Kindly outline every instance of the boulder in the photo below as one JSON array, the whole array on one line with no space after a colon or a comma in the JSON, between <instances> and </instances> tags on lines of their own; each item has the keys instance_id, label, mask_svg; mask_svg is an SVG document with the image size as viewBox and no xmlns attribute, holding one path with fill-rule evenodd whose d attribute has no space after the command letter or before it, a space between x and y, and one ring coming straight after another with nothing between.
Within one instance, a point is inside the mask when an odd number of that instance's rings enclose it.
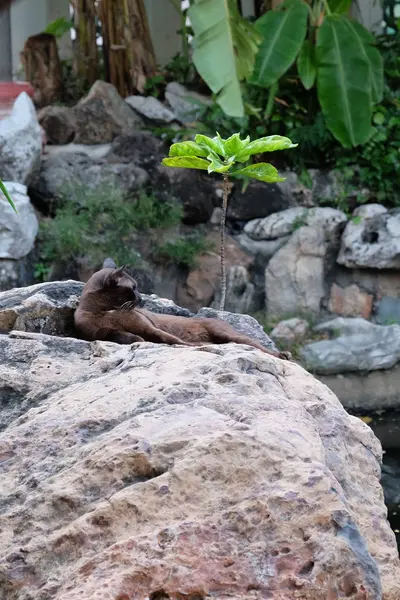
<instances>
[{"instance_id":1,"label":"boulder","mask_svg":"<svg viewBox=\"0 0 400 600\"><path fill-rule=\"evenodd\" d=\"M94 189L100 186L108 187L112 186L125 194L130 194L146 184L150 176L141 168L125 163L109 163L104 159L92 159L85 153L80 153L70 153L50 154L43 159L40 171L31 183L30 192L32 199L41 210L47 211L55 205L65 195L75 191L82 186Z\"/></svg>"},{"instance_id":2,"label":"boulder","mask_svg":"<svg viewBox=\"0 0 400 600\"><path fill-rule=\"evenodd\" d=\"M235 265L228 269L226 276L226 293L225 310L234 313L248 313L252 311L254 302L255 286L250 280L248 270L243 265ZM214 308L218 309L220 305L220 289L218 288L211 306Z\"/></svg>"},{"instance_id":3,"label":"boulder","mask_svg":"<svg viewBox=\"0 0 400 600\"><path fill-rule=\"evenodd\" d=\"M22 92L17 98L13 106L12 112L10 116L0 120L0 177L4 180L12 181L24 184L28 182L35 171L39 168L42 149L42 131L37 119L35 107L31 99L26 92Z\"/></svg>"},{"instance_id":4,"label":"boulder","mask_svg":"<svg viewBox=\"0 0 400 600\"><path fill-rule=\"evenodd\" d=\"M270 335L273 340L277 342L284 342L287 344L302 341L306 336L310 327L308 322L303 319L297 318L293 318L281 321L275 326Z\"/></svg>"},{"instance_id":5,"label":"boulder","mask_svg":"<svg viewBox=\"0 0 400 600\"><path fill-rule=\"evenodd\" d=\"M297 229L295 226L297 218L292 211L288 219L288 212L296 209L291 209L267 218L270 222L255 226L252 235L274 237L285 236L291 224L295 229L287 243L274 254L267 266L265 272L265 288L267 313L271 317L286 317L297 314L310 315L319 315L321 304L325 294L325 280L334 263L339 242L338 235L346 217L341 211L327 208L308 209L304 209Z\"/></svg>"},{"instance_id":6,"label":"boulder","mask_svg":"<svg viewBox=\"0 0 400 600\"><path fill-rule=\"evenodd\" d=\"M162 158L168 155L168 149L163 142L147 131L137 131L122 134L113 141L107 157L108 162L125 163L130 163L142 168L149 172L153 178L157 179L158 169L161 165Z\"/></svg>"},{"instance_id":7,"label":"boulder","mask_svg":"<svg viewBox=\"0 0 400 600\"><path fill-rule=\"evenodd\" d=\"M150 96L147 97L138 95L130 96L125 99L129 106L135 110L140 116L149 120L162 124L167 124L172 122L176 119L174 113L162 104L157 98Z\"/></svg>"},{"instance_id":8,"label":"boulder","mask_svg":"<svg viewBox=\"0 0 400 600\"><path fill-rule=\"evenodd\" d=\"M282 174L287 180L276 184L271 184L255 181L250 181L244 192L241 184L236 184L229 200L227 215L229 220L244 221L248 221L269 216L274 213L299 205L303 206L308 204L308 190L299 182L296 174L292 172L286 172Z\"/></svg>"},{"instance_id":9,"label":"boulder","mask_svg":"<svg viewBox=\"0 0 400 600\"><path fill-rule=\"evenodd\" d=\"M18 214L12 209L2 192L0 190L0 259L8 259L17 260L26 256L33 249L35 240L38 230L38 221L28 195L26 186L20 183L10 182L3 182L11 196L18 211Z\"/></svg>"},{"instance_id":10,"label":"boulder","mask_svg":"<svg viewBox=\"0 0 400 600\"><path fill-rule=\"evenodd\" d=\"M334 283L331 288L328 308L330 312L343 316L350 317L361 317L368 320L370 318L373 306L373 295L367 293L361 290L357 285L353 284L345 288L343 288Z\"/></svg>"},{"instance_id":11,"label":"boulder","mask_svg":"<svg viewBox=\"0 0 400 600\"><path fill-rule=\"evenodd\" d=\"M158 170L158 176L161 180L157 190L174 196L183 206L184 212L183 222L188 225L194 225L208 222L213 214L214 205L218 202L218 197L216 193L216 188L213 180L210 176L202 174L198 171L186 169L175 168L171 168L160 166Z\"/></svg>"},{"instance_id":12,"label":"boulder","mask_svg":"<svg viewBox=\"0 0 400 600\"><path fill-rule=\"evenodd\" d=\"M390 324L394 322L400 323L400 299L392 297L384 296L380 301L377 308L377 312L376 319L378 323L383 324Z\"/></svg>"},{"instance_id":13,"label":"boulder","mask_svg":"<svg viewBox=\"0 0 400 600\"><path fill-rule=\"evenodd\" d=\"M72 109L67 107L51 105L43 108L38 112L38 119L45 132L48 143L54 145L70 144L74 139L76 131L76 120Z\"/></svg>"},{"instance_id":14,"label":"boulder","mask_svg":"<svg viewBox=\"0 0 400 600\"><path fill-rule=\"evenodd\" d=\"M210 106L212 102L211 98L187 89L185 86L176 82L171 82L167 84L165 92L165 97L171 108L174 114L176 119L182 123L192 122L199 118L205 106Z\"/></svg>"},{"instance_id":15,"label":"boulder","mask_svg":"<svg viewBox=\"0 0 400 600\"><path fill-rule=\"evenodd\" d=\"M317 227L323 227L328 233L334 230L340 225L346 223L347 219L346 215L341 211L328 207L324 208L318 207L310 209L302 207L294 207L273 214L263 219L258 219L248 222L243 230L252 240L274 240L281 237L289 235L294 231L304 226Z\"/></svg>"},{"instance_id":16,"label":"boulder","mask_svg":"<svg viewBox=\"0 0 400 600\"><path fill-rule=\"evenodd\" d=\"M357 217L349 221L342 236L340 250L337 260L339 264L352 268L357 267L379 269L400 269L400 209L394 209L390 211L373 209L366 212L357 211L354 216Z\"/></svg>"},{"instance_id":17,"label":"boulder","mask_svg":"<svg viewBox=\"0 0 400 600\"><path fill-rule=\"evenodd\" d=\"M322 333L326 332L337 337L334 339L318 341L304 346L301 352L302 359L309 370L319 374L334 374L347 372L372 371L392 368L400 359L400 325L383 326L374 324L361 318L347 318L339 317L315 327L315 331Z\"/></svg>"},{"instance_id":18,"label":"boulder","mask_svg":"<svg viewBox=\"0 0 400 600\"><path fill-rule=\"evenodd\" d=\"M329 202L335 202L342 190L338 180L338 173L335 171L322 171L318 169L307 169L311 180L311 189L313 201L316 203Z\"/></svg>"},{"instance_id":19,"label":"boulder","mask_svg":"<svg viewBox=\"0 0 400 600\"><path fill-rule=\"evenodd\" d=\"M10 600L53 600L153 598L234 598L238 600L278 600L344 598L397 600L400 596L400 565L393 532L388 525L380 482L381 445L365 423L347 414L333 393L296 364L282 361L240 345L181 348L145 343L128 346L97 342L93 343L26 332L14 332L9 336L0 336L0 391L7 401L0 414L0 459L2 471L0 502L2 508L0 597Z\"/></svg>"},{"instance_id":20,"label":"boulder","mask_svg":"<svg viewBox=\"0 0 400 600\"><path fill-rule=\"evenodd\" d=\"M221 267L219 249L219 232L211 232L206 239L210 246L210 250L197 258L197 266L190 271L184 283L178 286L177 295L177 302L193 311L197 311L202 307L210 305L214 297L220 286L220 273ZM233 266L241 266L245 268L249 267L252 262L252 258L247 255L230 236L226 236L225 251L225 261L227 273Z\"/></svg>"},{"instance_id":21,"label":"boulder","mask_svg":"<svg viewBox=\"0 0 400 600\"><path fill-rule=\"evenodd\" d=\"M121 97L113 85L102 81L96 81L86 97L79 101L79 103L74 107L73 111L76 122L76 133L75 142L86 144L98 144L110 142L116 137L130 129L135 130L141 127L143 123L142 119L137 115Z\"/></svg>"},{"instance_id":22,"label":"boulder","mask_svg":"<svg viewBox=\"0 0 400 600\"><path fill-rule=\"evenodd\" d=\"M234 237L235 241L239 244L241 248L251 255L259 257L264 264L265 265L268 261L279 249L285 245L290 238L290 235L284 236L270 240L254 240L244 232Z\"/></svg>"}]
</instances>

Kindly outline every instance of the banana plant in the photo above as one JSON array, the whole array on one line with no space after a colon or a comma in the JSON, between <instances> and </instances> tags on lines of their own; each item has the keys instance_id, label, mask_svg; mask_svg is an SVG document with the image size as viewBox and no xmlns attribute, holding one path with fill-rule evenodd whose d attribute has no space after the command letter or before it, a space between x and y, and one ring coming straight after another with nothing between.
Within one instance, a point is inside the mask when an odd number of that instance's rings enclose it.
<instances>
[{"instance_id":1,"label":"banana plant","mask_svg":"<svg viewBox=\"0 0 400 600\"><path fill-rule=\"evenodd\" d=\"M178 168L189 168L207 171L209 173L220 173L223 178L223 199L220 226L221 287L220 310L224 310L226 295L225 238L225 229L229 190L229 176L250 178L269 183L275 183L284 181L274 166L266 162L252 163L252 157L263 153L294 148L298 145L293 144L289 138L276 135L261 138L251 141L249 135L244 139L240 139L240 134L236 133L226 139L221 138L218 132L216 136L211 138L201 134L197 134L194 141L187 141L171 144L168 156L161 161L164 166Z\"/></svg>"},{"instance_id":2,"label":"banana plant","mask_svg":"<svg viewBox=\"0 0 400 600\"><path fill-rule=\"evenodd\" d=\"M253 72L249 79L250 83L275 90L280 77L296 62L298 74L305 89L309 90L316 84L319 102L328 127L337 140L346 148L365 143L371 134L372 106L382 100L384 86L382 57L375 45L375 37L358 22L349 18L347 14L352 0L312 0L308 3L303 0L287 0L276 9L268 11L256 21L256 27L263 39L258 51Z\"/></svg>"},{"instance_id":3,"label":"banana plant","mask_svg":"<svg viewBox=\"0 0 400 600\"><path fill-rule=\"evenodd\" d=\"M4 184L0 178L0 190L8 201L11 206L16 213L18 213L18 212L14 203L9 193Z\"/></svg>"}]
</instances>

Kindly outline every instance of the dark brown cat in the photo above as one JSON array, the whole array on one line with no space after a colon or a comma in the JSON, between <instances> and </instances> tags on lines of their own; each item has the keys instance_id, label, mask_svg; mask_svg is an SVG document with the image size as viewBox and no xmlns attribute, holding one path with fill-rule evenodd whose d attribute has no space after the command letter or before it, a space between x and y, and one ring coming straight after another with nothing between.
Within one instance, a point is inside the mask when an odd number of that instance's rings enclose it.
<instances>
[{"instance_id":1,"label":"dark brown cat","mask_svg":"<svg viewBox=\"0 0 400 600\"><path fill-rule=\"evenodd\" d=\"M154 313L137 307L141 302L136 281L121 268L116 269L112 268L104 268L93 275L85 285L79 305L75 313L75 325L78 332L83 338L90 341L99 340L111 341L122 344L128 344L145 341L159 343L195 346L206 344L217 344L233 342L250 345L264 352L283 359L290 359L290 353L270 351L254 340L240 333L228 324L217 319L207 318L190 318Z\"/></svg>"}]
</instances>

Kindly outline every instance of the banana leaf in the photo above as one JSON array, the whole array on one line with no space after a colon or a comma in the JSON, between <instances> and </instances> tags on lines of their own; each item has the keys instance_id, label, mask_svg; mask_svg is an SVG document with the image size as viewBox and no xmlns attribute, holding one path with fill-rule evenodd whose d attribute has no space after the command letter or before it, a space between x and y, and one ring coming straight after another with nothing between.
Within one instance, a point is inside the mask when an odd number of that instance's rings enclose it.
<instances>
[{"instance_id":1,"label":"banana leaf","mask_svg":"<svg viewBox=\"0 0 400 600\"><path fill-rule=\"evenodd\" d=\"M278 10L270 10L257 20L256 25L263 38L256 57L254 70L249 82L264 87L268 87L274 84L290 67L296 59L306 35L308 12L307 4L301 0L294 0L286 3Z\"/></svg>"},{"instance_id":2,"label":"banana leaf","mask_svg":"<svg viewBox=\"0 0 400 600\"><path fill-rule=\"evenodd\" d=\"M369 63L360 51L360 43L358 38L348 26L346 16L333 14L326 17L318 30L316 47L317 69L317 89L319 101L329 129L342 145L347 148L364 143L370 135L372 110L370 71Z\"/></svg>"},{"instance_id":3,"label":"banana leaf","mask_svg":"<svg viewBox=\"0 0 400 600\"><path fill-rule=\"evenodd\" d=\"M235 0L195 0L187 11L194 32L193 49L193 61L197 70L215 95L217 93L217 101L226 114L233 117L244 117L244 110L240 82L251 74L257 49L261 39L254 26L240 15Z\"/></svg>"}]
</instances>

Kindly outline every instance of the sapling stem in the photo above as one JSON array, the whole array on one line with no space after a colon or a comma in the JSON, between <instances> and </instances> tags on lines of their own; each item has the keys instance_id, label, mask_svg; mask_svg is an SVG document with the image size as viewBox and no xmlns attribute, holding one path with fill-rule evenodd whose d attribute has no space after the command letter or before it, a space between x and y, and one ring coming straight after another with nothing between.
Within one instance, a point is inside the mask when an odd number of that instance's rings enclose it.
<instances>
[{"instance_id":1,"label":"sapling stem","mask_svg":"<svg viewBox=\"0 0 400 600\"><path fill-rule=\"evenodd\" d=\"M225 254L225 229L227 210L229 187L229 182L227 174L223 174L223 196L222 209L220 223L220 246L221 268L221 288L220 309L222 312L225 308L226 294L226 277Z\"/></svg>"}]
</instances>

